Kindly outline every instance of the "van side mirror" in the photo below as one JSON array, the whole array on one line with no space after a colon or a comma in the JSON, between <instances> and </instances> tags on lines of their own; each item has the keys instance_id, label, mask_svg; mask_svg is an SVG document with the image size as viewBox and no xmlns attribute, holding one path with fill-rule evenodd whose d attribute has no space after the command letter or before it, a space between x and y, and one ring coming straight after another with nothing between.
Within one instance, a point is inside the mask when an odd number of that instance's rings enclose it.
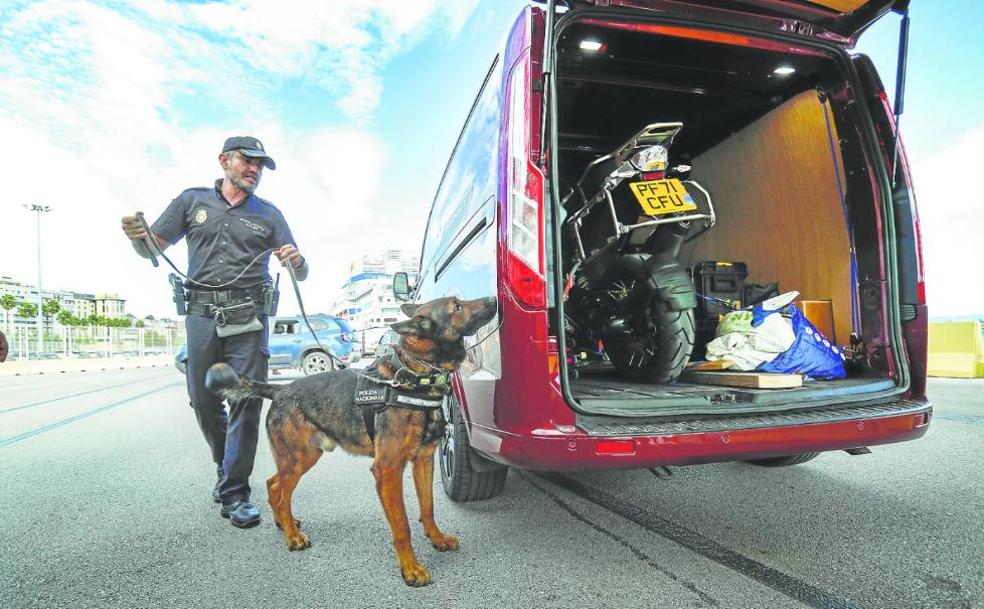
<instances>
[{"instance_id":1,"label":"van side mirror","mask_svg":"<svg viewBox=\"0 0 984 609\"><path fill-rule=\"evenodd\" d=\"M409 280L407 272L398 272L394 274L393 281L393 292L396 299L400 301L409 301L411 296L412 291L409 285Z\"/></svg>"}]
</instances>

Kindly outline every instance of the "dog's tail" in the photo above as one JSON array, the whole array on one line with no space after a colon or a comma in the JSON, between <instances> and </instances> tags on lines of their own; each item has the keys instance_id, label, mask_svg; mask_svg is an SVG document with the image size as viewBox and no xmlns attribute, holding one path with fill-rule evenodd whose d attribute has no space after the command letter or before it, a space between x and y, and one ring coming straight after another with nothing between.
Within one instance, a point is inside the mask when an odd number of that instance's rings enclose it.
<instances>
[{"instance_id":1,"label":"dog's tail","mask_svg":"<svg viewBox=\"0 0 984 609\"><path fill-rule=\"evenodd\" d=\"M225 363L216 363L210 367L206 374L205 385L211 392L231 401L249 397L259 397L272 399L279 388L271 384L254 381L246 377L241 377L232 367Z\"/></svg>"}]
</instances>

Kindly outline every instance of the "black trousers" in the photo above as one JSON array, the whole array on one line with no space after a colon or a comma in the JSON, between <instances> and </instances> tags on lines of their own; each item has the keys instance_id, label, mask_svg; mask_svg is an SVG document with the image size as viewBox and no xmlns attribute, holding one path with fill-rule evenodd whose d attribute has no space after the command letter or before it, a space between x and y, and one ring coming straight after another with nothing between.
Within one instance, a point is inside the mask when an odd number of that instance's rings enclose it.
<instances>
[{"instance_id":1,"label":"black trousers","mask_svg":"<svg viewBox=\"0 0 984 609\"><path fill-rule=\"evenodd\" d=\"M195 412L201 430L210 448L213 461L222 467L223 476L220 481L219 492L223 503L230 504L240 500L249 500L251 491L248 479L252 472L257 445L262 399L258 398L239 400L228 405L228 413L219 398L206 389L204 382L209 367L218 362L226 362L239 374L262 382L266 382L269 358L267 317L260 315L264 330L222 338L216 336L214 319L205 316L189 314L186 318L187 354L186 374L190 403Z\"/></svg>"}]
</instances>

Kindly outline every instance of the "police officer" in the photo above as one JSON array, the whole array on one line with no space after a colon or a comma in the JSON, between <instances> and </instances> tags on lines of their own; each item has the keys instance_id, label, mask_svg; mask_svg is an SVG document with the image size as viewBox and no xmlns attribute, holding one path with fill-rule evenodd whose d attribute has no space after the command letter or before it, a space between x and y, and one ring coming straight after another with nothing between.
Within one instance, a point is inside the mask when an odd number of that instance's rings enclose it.
<instances>
[{"instance_id":1,"label":"police officer","mask_svg":"<svg viewBox=\"0 0 984 609\"><path fill-rule=\"evenodd\" d=\"M259 511L250 501L249 477L254 464L262 400L255 398L230 402L228 415L221 402L204 385L206 371L215 363L223 360L243 375L266 382L269 356L267 318L261 311L264 287L269 288L270 276L267 270L270 253L274 253L283 264L291 264L299 281L308 275L308 265L298 251L287 223L277 207L253 194L260 181L264 167L274 171L275 163L255 137L228 137L218 158L225 175L211 187L187 189L175 198L150 229L161 250L185 237L188 248L188 279L184 283L187 306L186 328L188 356L186 374L190 402L217 467L218 479L212 493L214 501L223 503L220 514L241 529L259 524ZM146 236L136 215L122 218L122 227L140 256L151 257L143 241Z\"/></svg>"}]
</instances>

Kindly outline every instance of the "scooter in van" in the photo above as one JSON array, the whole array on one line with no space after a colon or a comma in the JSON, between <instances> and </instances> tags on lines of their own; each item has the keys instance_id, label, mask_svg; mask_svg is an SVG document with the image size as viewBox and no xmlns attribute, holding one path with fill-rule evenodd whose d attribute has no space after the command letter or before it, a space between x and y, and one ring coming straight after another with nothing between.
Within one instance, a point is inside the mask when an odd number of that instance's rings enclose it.
<instances>
[{"instance_id":1,"label":"scooter in van","mask_svg":"<svg viewBox=\"0 0 984 609\"><path fill-rule=\"evenodd\" d=\"M624 378L666 384L677 380L693 352L695 291L687 272L678 260L682 245L712 227L715 219L710 195L698 182L686 179L692 167L684 164L669 166L669 147L684 125L679 122L649 124L612 153L591 161L563 205L574 212L564 221L565 250L575 252L566 271L565 293L570 303L566 324L572 350L601 343L609 360ZM693 221L703 220L702 228L690 235ZM700 207L691 192L705 202Z\"/></svg>"}]
</instances>

